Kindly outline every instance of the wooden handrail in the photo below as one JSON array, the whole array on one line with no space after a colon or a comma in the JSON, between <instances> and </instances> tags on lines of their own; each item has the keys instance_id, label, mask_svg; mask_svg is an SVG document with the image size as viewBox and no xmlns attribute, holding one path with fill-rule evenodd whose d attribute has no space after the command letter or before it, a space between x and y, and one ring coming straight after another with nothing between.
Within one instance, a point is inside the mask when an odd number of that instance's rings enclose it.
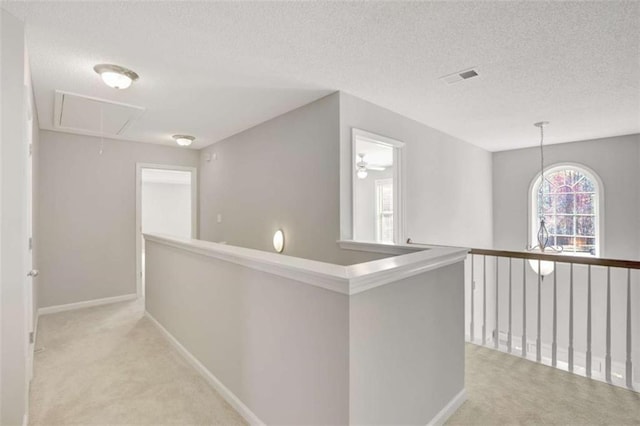
<instances>
[{"instance_id":1,"label":"wooden handrail","mask_svg":"<svg viewBox=\"0 0 640 426\"><path fill-rule=\"evenodd\" d=\"M525 259L536 259L561 263L568 263L621 268L636 269L640 270L640 261L627 260L621 259L600 258L583 256L573 256L562 254L543 253L535 251L530 252L486 249L471 248L469 252L471 254L499 257L507 257ZM409 238L406 242L407 245L426 245L428 244L418 243L413 241Z\"/></svg>"},{"instance_id":2,"label":"wooden handrail","mask_svg":"<svg viewBox=\"0 0 640 426\"><path fill-rule=\"evenodd\" d=\"M608 267L612 267L634 269L640 269L640 261L591 257L579 256L573 256L561 254L550 254L538 252L527 252L500 250L482 249L471 249L470 254L482 255L498 257L505 257L525 259L531 259L547 261L552 261L560 263L568 263L590 265Z\"/></svg>"}]
</instances>

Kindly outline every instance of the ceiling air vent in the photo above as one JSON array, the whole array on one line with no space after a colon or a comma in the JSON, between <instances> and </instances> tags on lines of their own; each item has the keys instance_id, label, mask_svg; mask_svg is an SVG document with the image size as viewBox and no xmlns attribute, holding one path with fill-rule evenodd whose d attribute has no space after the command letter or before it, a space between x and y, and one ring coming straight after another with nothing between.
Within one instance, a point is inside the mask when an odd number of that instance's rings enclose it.
<instances>
[{"instance_id":1,"label":"ceiling air vent","mask_svg":"<svg viewBox=\"0 0 640 426\"><path fill-rule=\"evenodd\" d=\"M443 81L447 84L453 84L465 80L472 78L477 77L479 74L477 70L473 68L471 68L448 75L442 77L439 79Z\"/></svg>"},{"instance_id":2,"label":"ceiling air vent","mask_svg":"<svg viewBox=\"0 0 640 426\"><path fill-rule=\"evenodd\" d=\"M145 112L145 108L137 106L96 98L60 91L55 91L55 100L54 128L84 134L113 136L122 135L132 122L138 118Z\"/></svg>"}]
</instances>

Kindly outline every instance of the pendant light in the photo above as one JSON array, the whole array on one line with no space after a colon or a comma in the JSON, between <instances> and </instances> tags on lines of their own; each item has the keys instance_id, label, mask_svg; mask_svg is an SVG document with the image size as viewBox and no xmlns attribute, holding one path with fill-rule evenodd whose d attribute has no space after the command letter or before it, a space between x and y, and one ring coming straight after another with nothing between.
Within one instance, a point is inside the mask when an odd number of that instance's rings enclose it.
<instances>
[{"instance_id":1,"label":"pendant light","mask_svg":"<svg viewBox=\"0 0 640 426\"><path fill-rule=\"evenodd\" d=\"M528 251L534 251L538 250L542 253L549 252L560 252L562 250L549 244L549 233L545 222L543 204L544 206L546 180L544 174L544 150L543 146L544 138L544 127L550 124L546 121L534 123L534 125L540 129L540 185L540 190L542 194L538 207L539 227L537 233L537 245L528 248ZM554 262L550 261L545 261L534 259L529 259L529 263L531 267L535 272L543 277L552 273L554 269Z\"/></svg>"}]
</instances>

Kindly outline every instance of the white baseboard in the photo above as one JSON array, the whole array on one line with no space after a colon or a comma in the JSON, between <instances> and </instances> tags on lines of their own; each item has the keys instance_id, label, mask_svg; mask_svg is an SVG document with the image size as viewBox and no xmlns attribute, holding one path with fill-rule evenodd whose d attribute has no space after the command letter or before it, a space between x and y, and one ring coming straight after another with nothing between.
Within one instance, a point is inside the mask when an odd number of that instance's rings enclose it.
<instances>
[{"instance_id":1,"label":"white baseboard","mask_svg":"<svg viewBox=\"0 0 640 426\"><path fill-rule=\"evenodd\" d=\"M216 377L194 356L167 330L152 316L149 312L145 311L145 315L162 333L174 347L203 377L244 419L251 425L261 426L265 424L230 390Z\"/></svg>"},{"instance_id":2,"label":"white baseboard","mask_svg":"<svg viewBox=\"0 0 640 426\"><path fill-rule=\"evenodd\" d=\"M126 295L104 298L85 301L61 305L52 306L40 308L38 310L38 315L44 315L67 311L103 305L127 301L133 300L137 298L137 294L128 294Z\"/></svg>"},{"instance_id":3,"label":"white baseboard","mask_svg":"<svg viewBox=\"0 0 640 426\"><path fill-rule=\"evenodd\" d=\"M587 377L585 368L586 362L586 353L575 349L573 353L574 361L574 367L573 371L569 371L568 360L568 349L564 347L557 347L557 363L556 367L552 367L552 344L541 342L541 360L539 363L536 358L536 342L532 339L527 339L527 347L526 358L521 355L521 336L517 335L512 336L513 347L512 352L508 352L507 343L507 333L500 330L499 339L499 348L495 349L493 336L488 336L484 346L479 339L471 341L470 336L465 333L465 338L466 342L521 358L563 371L583 377ZM636 381L632 377L632 388L626 387L626 379L623 374L626 374L624 362L616 361L612 361L611 369L611 382L607 382L605 374L605 358L593 354L592 359L592 369L590 379L610 384L614 386L634 391L640 393L640 382Z\"/></svg>"},{"instance_id":4,"label":"white baseboard","mask_svg":"<svg viewBox=\"0 0 640 426\"><path fill-rule=\"evenodd\" d=\"M467 398L465 389L463 389L453 398L449 402L428 424L428 426L439 426L444 424L458 409L466 400Z\"/></svg>"}]
</instances>

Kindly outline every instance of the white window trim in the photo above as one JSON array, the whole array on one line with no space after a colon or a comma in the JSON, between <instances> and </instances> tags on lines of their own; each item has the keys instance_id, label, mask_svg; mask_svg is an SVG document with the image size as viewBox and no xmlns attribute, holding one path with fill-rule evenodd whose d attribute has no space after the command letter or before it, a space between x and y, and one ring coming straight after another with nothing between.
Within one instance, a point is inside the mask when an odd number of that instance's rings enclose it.
<instances>
[{"instance_id":1,"label":"white window trim","mask_svg":"<svg viewBox=\"0 0 640 426\"><path fill-rule=\"evenodd\" d=\"M393 184L393 179L387 178L382 179L376 179L374 182L375 189L376 207L376 242L384 244L389 242L382 242L382 226L384 222L382 219L384 212L381 208L382 200L380 197L381 196L382 188L381 187L388 184ZM395 225L395 212L392 209L391 213L394 225ZM394 239L395 237L395 226L394 227ZM393 204L395 205L395 199Z\"/></svg>"},{"instance_id":2,"label":"white window trim","mask_svg":"<svg viewBox=\"0 0 640 426\"><path fill-rule=\"evenodd\" d=\"M604 184L600 177L593 169L580 163L572 162L560 162L545 167L544 171L545 175L564 169L575 169L587 175L596 185L596 203L595 210L597 213L597 219L595 224L596 240L596 253L595 257L605 257L604 206ZM534 246L537 242L537 233L539 225L538 221L537 198L534 189L541 178L541 174L539 171L530 182L528 193L528 219L527 223L528 247ZM579 256L582 254L570 252L565 254ZM534 225L534 218L536 220Z\"/></svg>"},{"instance_id":3,"label":"white window trim","mask_svg":"<svg viewBox=\"0 0 640 426\"><path fill-rule=\"evenodd\" d=\"M354 161L356 149L356 139L359 139L374 143L390 146L394 149L394 168L393 172L394 188L394 244L400 244L404 242L406 234L405 223L406 225L405 214L406 193L405 184L405 158L404 151L405 143L394 139L373 133L356 128L352 128L351 147L351 151L349 157L349 173L351 181L351 198L350 202L351 214L351 220L350 239L355 241L355 219L354 196L356 189L356 181L354 177Z\"/></svg>"}]
</instances>

